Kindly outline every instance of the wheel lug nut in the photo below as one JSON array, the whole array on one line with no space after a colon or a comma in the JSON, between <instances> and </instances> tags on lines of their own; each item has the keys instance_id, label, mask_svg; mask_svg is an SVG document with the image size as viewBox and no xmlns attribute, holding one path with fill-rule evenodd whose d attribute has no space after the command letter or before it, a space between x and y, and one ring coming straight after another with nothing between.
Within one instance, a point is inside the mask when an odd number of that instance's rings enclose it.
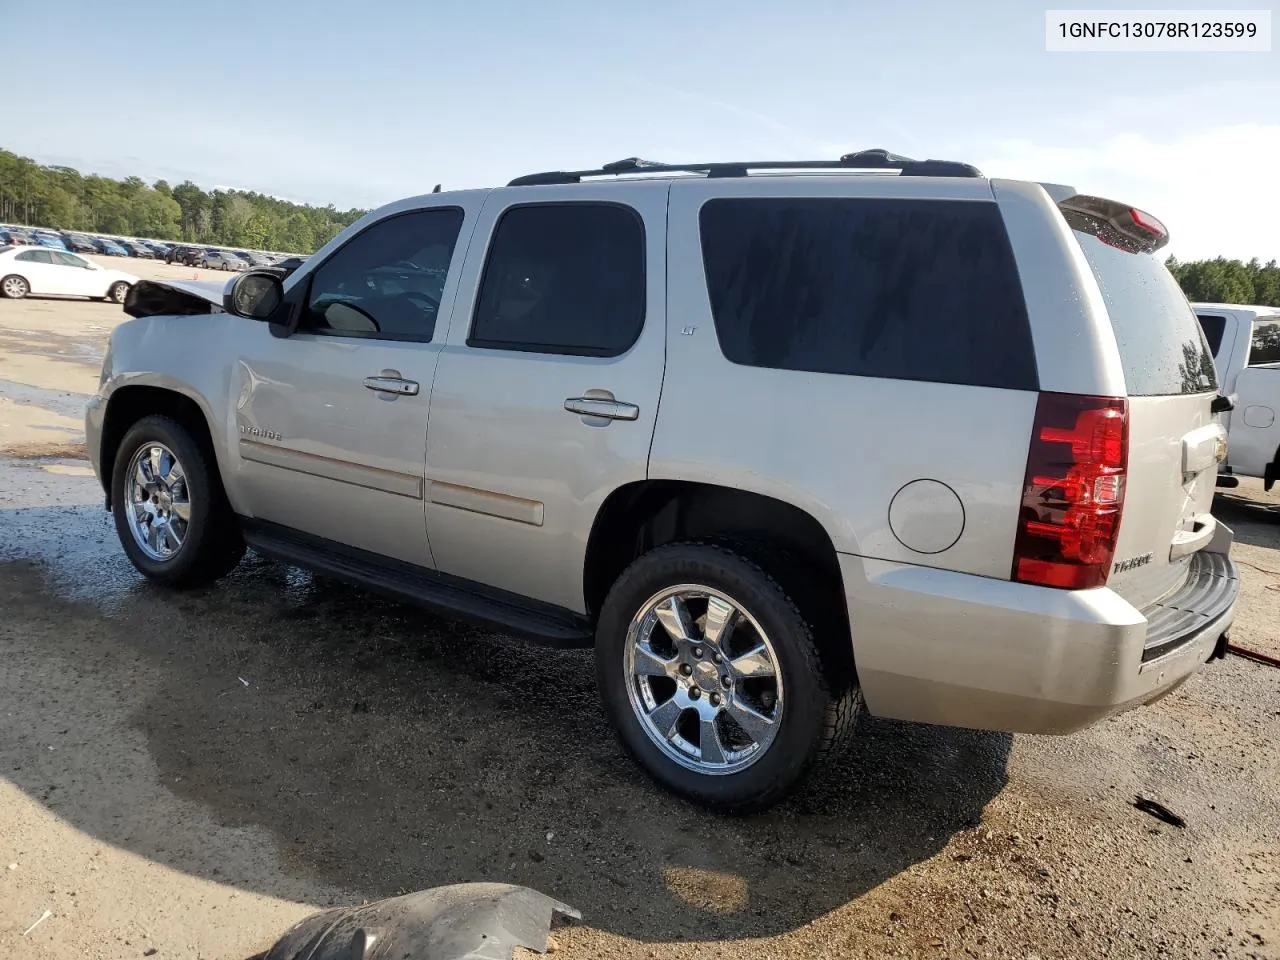
<instances>
[{"instance_id":1,"label":"wheel lug nut","mask_svg":"<svg viewBox=\"0 0 1280 960\"><path fill-rule=\"evenodd\" d=\"M703 657L703 649L699 646L695 646L692 651L694 657L699 658Z\"/></svg>"},{"instance_id":2,"label":"wheel lug nut","mask_svg":"<svg viewBox=\"0 0 1280 960\"><path fill-rule=\"evenodd\" d=\"M722 703L722 696L718 693L712 693L710 696L710 701L713 705L718 706Z\"/></svg>"},{"instance_id":3,"label":"wheel lug nut","mask_svg":"<svg viewBox=\"0 0 1280 960\"><path fill-rule=\"evenodd\" d=\"M719 653L713 654L713 661L716 665L723 663L723 657Z\"/></svg>"},{"instance_id":4,"label":"wheel lug nut","mask_svg":"<svg viewBox=\"0 0 1280 960\"><path fill-rule=\"evenodd\" d=\"M692 667L688 664L682 664L679 669L681 674L686 677L692 675Z\"/></svg>"},{"instance_id":5,"label":"wheel lug nut","mask_svg":"<svg viewBox=\"0 0 1280 960\"><path fill-rule=\"evenodd\" d=\"M731 678L726 675L721 677L722 686L728 689L732 684Z\"/></svg>"},{"instance_id":6,"label":"wheel lug nut","mask_svg":"<svg viewBox=\"0 0 1280 960\"><path fill-rule=\"evenodd\" d=\"M691 689L689 694L691 699L696 700L700 698L701 694L701 689L695 686Z\"/></svg>"}]
</instances>

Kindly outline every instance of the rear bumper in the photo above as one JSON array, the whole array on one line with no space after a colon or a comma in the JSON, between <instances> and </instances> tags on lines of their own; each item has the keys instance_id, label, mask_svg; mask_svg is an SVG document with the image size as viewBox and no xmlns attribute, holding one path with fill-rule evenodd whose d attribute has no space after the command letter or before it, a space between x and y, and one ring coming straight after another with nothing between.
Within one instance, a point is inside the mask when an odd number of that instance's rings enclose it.
<instances>
[{"instance_id":1,"label":"rear bumper","mask_svg":"<svg viewBox=\"0 0 1280 960\"><path fill-rule=\"evenodd\" d=\"M933 569L840 555L853 632L855 660L867 708L876 716L962 727L1025 733L1065 734L1170 693L1211 658L1234 619L1238 585L1234 567L1225 553L1213 557L1219 579L1203 611L1178 608L1171 597L1150 611L1152 620L1110 589L1064 591ZM1184 588L1178 592L1194 602L1206 594Z\"/></svg>"}]
</instances>

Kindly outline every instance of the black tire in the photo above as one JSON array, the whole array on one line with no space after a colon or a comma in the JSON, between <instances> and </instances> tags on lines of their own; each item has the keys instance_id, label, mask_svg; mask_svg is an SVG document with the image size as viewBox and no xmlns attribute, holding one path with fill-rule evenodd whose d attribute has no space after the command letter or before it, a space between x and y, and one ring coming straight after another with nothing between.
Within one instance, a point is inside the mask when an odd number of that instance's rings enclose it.
<instances>
[{"instance_id":1,"label":"black tire","mask_svg":"<svg viewBox=\"0 0 1280 960\"><path fill-rule=\"evenodd\" d=\"M0 280L0 295L12 299L21 299L26 297L30 291L29 283L20 275L8 275Z\"/></svg>"},{"instance_id":2,"label":"black tire","mask_svg":"<svg viewBox=\"0 0 1280 960\"><path fill-rule=\"evenodd\" d=\"M833 680L848 673L833 664L824 664L814 633L816 618L805 612L767 571L733 546L714 543L675 543L655 549L635 560L615 582L603 604L595 642L598 686L607 715L627 752L660 784L695 803L728 813L749 813L775 805L802 784L814 767L835 753L852 732L862 702L855 679ZM736 772L713 774L689 769L668 756L647 733L633 707L625 662L629 625L650 598L662 590L681 584L697 584L724 592L759 622L773 644L784 690L783 709L774 740L752 764Z\"/></svg>"},{"instance_id":3,"label":"black tire","mask_svg":"<svg viewBox=\"0 0 1280 960\"><path fill-rule=\"evenodd\" d=\"M119 304L123 304L130 288L129 283L122 281L117 281L110 286L106 299L111 302Z\"/></svg>"},{"instance_id":4,"label":"black tire","mask_svg":"<svg viewBox=\"0 0 1280 960\"><path fill-rule=\"evenodd\" d=\"M119 446L112 470L112 501L114 521L120 542L133 565L149 579L167 586L181 588L207 585L227 574L239 563L245 549L236 518L227 499L216 465L183 425L165 416L153 415L141 419L129 429ZM133 456L144 445L157 442L166 445L182 465L191 508L189 523L181 548L170 558L158 560L148 556L137 542L129 525L128 473Z\"/></svg>"}]
</instances>

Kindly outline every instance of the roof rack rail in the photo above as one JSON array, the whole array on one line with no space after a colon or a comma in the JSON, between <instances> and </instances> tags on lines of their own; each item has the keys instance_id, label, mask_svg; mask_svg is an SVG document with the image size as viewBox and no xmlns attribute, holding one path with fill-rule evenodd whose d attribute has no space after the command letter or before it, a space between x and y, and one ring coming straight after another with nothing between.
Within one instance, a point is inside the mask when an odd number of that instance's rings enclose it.
<instances>
[{"instance_id":1,"label":"roof rack rail","mask_svg":"<svg viewBox=\"0 0 1280 960\"><path fill-rule=\"evenodd\" d=\"M917 176L982 178L983 174L974 166L961 162L938 160L916 160L876 148L845 154L837 160L800 161L722 162L670 164L645 160L634 157L608 163L597 169L574 171L552 171L521 176L509 182L508 186L544 185L579 183L585 178L646 174L681 173L698 174L708 177L746 177L752 171L819 170L897 170L901 176Z\"/></svg>"}]
</instances>

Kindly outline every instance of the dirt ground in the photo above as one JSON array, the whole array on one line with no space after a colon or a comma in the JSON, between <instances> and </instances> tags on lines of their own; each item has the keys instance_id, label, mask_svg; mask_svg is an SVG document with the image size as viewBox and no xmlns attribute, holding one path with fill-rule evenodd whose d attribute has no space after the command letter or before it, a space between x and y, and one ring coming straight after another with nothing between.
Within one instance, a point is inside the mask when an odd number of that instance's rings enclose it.
<instances>
[{"instance_id":1,"label":"dirt ground","mask_svg":"<svg viewBox=\"0 0 1280 960\"><path fill-rule=\"evenodd\" d=\"M583 921L555 931L559 956L571 958L816 957L1280 957L1280 671L1234 657L1213 664L1169 698L1069 738L1010 737L865 719L852 754L793 801L764 815L730 820L697 810L655 789L620 752L596 703L589 655L526 646L250 556L230 579L209 590L175 595L149 586L125 562L82 453L79 416L119 308L99 303L0 300L0 565L0 955L64 960L141 957L246 960L312 910L464 880L524 883L582 910ZM1280 502L1253 486L1219 500L1218 514L1235 528L1245 584L1235 642L1280 655ZM1158 799L1187 820L1180 830L1133 808L1135 794ZM190 277L193 271L144 264L138 269Z\"/></svg>"}]
</instances>

